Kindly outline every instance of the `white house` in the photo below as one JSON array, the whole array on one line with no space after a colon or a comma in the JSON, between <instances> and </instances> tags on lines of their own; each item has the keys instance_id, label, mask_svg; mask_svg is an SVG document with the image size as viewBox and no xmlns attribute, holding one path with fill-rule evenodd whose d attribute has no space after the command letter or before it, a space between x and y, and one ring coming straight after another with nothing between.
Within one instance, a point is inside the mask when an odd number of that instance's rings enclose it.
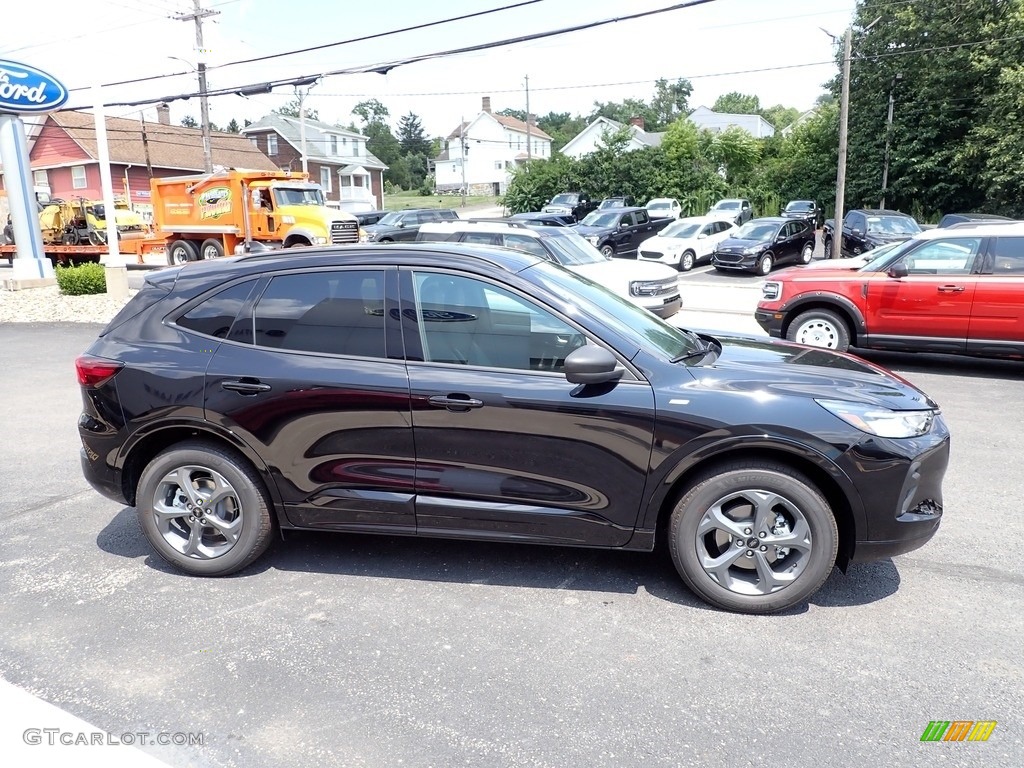
<instances>
[{"instance_id":1,"label":"white house","mask_svg":"<svg viewBox=\"0 0 1024 768\"><path fill-rule=\"evenodd\" d=\"M490 97L483 97L481 111L477 116L455 128L447 137L445 149L434 162L435 184L438 191L456 191L466 187L469 194L492 195L504 194L511 177L510 172L513 167L530 159L545 159L551 156L551 137L534 124L528 125L519 119L491 113Z\"/></svg>"},{"instance_id":2,"label":"white house","mask_svg":"<svg viewBox=\"0 0 1024 768\"><path fill-rule=\"evenodd\" d=\"M597 150L605 141L607 136L614 134L624 127L623 123L604 117L597 117L559 150L562 154L578 159ZM650 147L660 146L664 132L645 132L643 118L633 117L628 127L631 135L625 149L629 151Z\"/></svg>"},{"instance_id":3,"label":"white house","mask_svg":"<svg viewBox=\"0 0 1024 768\"><path fill-rule=\"evenodd\" d=\"M774 127L760 115L745 114L719 113L701 105L689 114L689 119L700 129L706 129L716 133L731 127L737 127L757 138L765 138L773 136L775 132Z\"/></svg>"},{"instance_id":4,"label":"white house","mask_svg":"<svg viewBox=\"0 0 1024 768\"><path fill-rule=\"evenodd\" d=\"M802 113L791 123L781 130L781 135L786 136L790 135L795 128L800 125L816 116L818 112L817 108L813 108Z\"/></svg>"}]
</instances>

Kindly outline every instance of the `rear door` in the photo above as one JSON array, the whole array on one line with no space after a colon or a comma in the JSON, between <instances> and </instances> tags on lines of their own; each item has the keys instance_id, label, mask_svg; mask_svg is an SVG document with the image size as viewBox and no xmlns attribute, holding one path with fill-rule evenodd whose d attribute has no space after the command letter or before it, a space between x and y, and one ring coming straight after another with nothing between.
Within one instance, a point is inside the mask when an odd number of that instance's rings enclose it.
<instances>
[{"instance_id":1,"label":"rear door","mask_svg":"<svg viewBox=\"0 0 1024 768\"><path fill-rule=\"evenodd\" d=\"M443 271L402 269L402 319L408 354L413 403L412 418L417 451L416 510L418 534L476 536L480 538L610 546L624 545L635 526L652 450L654 401L650 385L630 375L612 386L583 387L567 382L562 371L565 355L582 344L601 343L581 328L528 297L481 277Z\"/></svg>"},{"instance_id":2,"label":"rear door","mask_svg":"<svg viewBox=\"0 0 1024 768\"><path fill-rule=\"evenodd\" d=\"M910 273L904 278L890 278L885 272L873 274L867 284L868 293L865 316L871 346L906 350L961 353L965 352L977 277L973 272L979 263L982 237L966 237L927 241L900 259Z\"/></svg>"},{"instance_id":3,"label":"rear door","mask_svg":"<svg viewBox=\"0 0 1024 768\"><path fill-rule=\"evenodd\" d=\"M416 530L413 502L414 451L408 378L404 362L397 299L397 269L322 269L267 276L212 357L205 381L205 418L229 429L264 458L280 493L287 519L295 526L406 533Z\"/></svg>"},{"instance_id":4,"label":"rear door","mask_svg":"<svg viewBox=\"0 0 1024 768\"><path fill-rule=\"evenodd\" d=\"M984 268L976 277L976 285L968 334L968 351L987 356L1024 356L1024 237L991 237Z\"/></svg>"}]
</instances>

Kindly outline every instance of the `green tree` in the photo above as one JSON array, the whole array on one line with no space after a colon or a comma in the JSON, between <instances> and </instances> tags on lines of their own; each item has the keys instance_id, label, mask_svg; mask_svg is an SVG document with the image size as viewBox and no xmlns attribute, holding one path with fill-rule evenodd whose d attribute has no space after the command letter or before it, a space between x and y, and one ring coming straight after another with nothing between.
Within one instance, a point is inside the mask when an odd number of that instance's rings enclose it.
<instances>
[{"instance_id":1,"label":"green tree","mask_svg":"<svg viewBox=\"0 0 1024 768\"><path fill-rule=\"evenodd\" d=\"M351 112L360 118L364 126L377 122L384 122L390 115L388 108L376 99L370 99L359 102L353 108Z\"/></svg>"},{"instance_id":2,"label":"green tree","mask_svg":"<svg viewBox=\"0 0 1024 768\"><path fill-rule=\"evenodd\" d=\"M199 126L198 122L195 118L190 115L185 115L181 120L181 125L188 128L195 128Z\"/></svg>"},{"instance_id":3,"label":"green tree","mask_svg":"<svg viewBox=\"0 0 1024 768\"><path fill-rule=\"evenodd\" d=\"M411 111L400 119L398 129L398 137L403 153L407 156L416 154L426 156L431 153L431 142L426 136L419 117Z\"/></svg>"},{"instance_id":4,"label":"green tree","mask_svg":"<svg viewBox=\"0 0 1024 768\"><path fill-rule=\"evenodd\" d=\"M635 117L643 118L646 131L661 131L670 123L680 116L688 113L688 99L693 90L689 81L680 79L670 84L666 79L658 79L656 83L654 97L650 103L638 98L628 98L621 102L594 102L594 107L587 120L588 123L601 116L625 124Z\"/></svg>"},{"instance_id":5,"label":"green tree","mask_svg":"<svg viewBox=\"0 0 1024 768\"><path fill-rule=\"evenodd\" d=\"M760 99L755 95L750 95L737 92L731 92L722 95L717 98L712 107L712 111L731 114L761 114Z\"/></svg>"},{"instance_id":6,"label":"green tree","mask_svg":"<svg viewBox=\"0 0 1024 768\"><path fill-rule=\"evenodd\" d=\"M227 125L226 130L227 132L236 134L240 132L240 128L238 123L236 119L232 118Z\"/></svg>"},{"instance_id":7,"label":"green tree","mask_svg":"<svg viewBox=\"0 0 1024 768\"><path fill-rule=\"evenodd\" d=\"M800 115L801 111L793 107L786 107L779 104L760 111L761 116L768 122L778 131L792 124Z\"/></svg>"},{"instance_id":8,"label":"green tree","mask_svg":"<svg viewBox=\"0 0 1024 768\"><path fill-rule=\"evenodd\" d=\"M300 118L300 102L298 97L291 100L281 107L272 111L280 115L292 117L296 118ZM307 105L303 109L306 118L313 120L319 120L319 115L318 110L312 109Z\"/></svg>"}]
</instances>

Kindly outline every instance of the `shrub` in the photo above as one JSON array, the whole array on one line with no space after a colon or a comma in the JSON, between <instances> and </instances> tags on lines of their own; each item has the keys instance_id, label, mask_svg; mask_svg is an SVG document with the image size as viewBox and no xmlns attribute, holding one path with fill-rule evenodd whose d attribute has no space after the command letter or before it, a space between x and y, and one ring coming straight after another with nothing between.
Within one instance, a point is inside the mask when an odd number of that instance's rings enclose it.
<instances>
[{"instance_id":1,"label":"shrub","mask_svg":"<svg viewBox=\"0 0 1024 768\"><path fill-rule=\"evenodd\" d=\"M61 293L65 295L83 295L106 293L105 269L102 265L94 263L88 263L77 266L66 267L58 266L55 271L56 279Z\"/></svg>"}]
</instances>

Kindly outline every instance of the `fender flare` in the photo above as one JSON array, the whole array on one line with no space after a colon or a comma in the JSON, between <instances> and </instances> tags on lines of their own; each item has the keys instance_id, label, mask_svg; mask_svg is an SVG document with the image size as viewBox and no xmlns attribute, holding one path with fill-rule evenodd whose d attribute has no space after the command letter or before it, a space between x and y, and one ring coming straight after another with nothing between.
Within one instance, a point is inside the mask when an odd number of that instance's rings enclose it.
<instances>
[{"instance_id":1,"label":"fender flare","mask_svg":"<svg viewBox=\"0 0 1024 768\"><path fill-rule=\"evenodd\" d=\"M852 319L853 323L853 330L855 337L862 337L867 335L867 325L863 314L859 307L850 299L842 295L826 291L814 291L799 296L781 306L778 311L784 313L785 319L782 331L783 338L793 319L808 305L832 305L841 310L844 315Z\"/></svg>"}]
</instances>

